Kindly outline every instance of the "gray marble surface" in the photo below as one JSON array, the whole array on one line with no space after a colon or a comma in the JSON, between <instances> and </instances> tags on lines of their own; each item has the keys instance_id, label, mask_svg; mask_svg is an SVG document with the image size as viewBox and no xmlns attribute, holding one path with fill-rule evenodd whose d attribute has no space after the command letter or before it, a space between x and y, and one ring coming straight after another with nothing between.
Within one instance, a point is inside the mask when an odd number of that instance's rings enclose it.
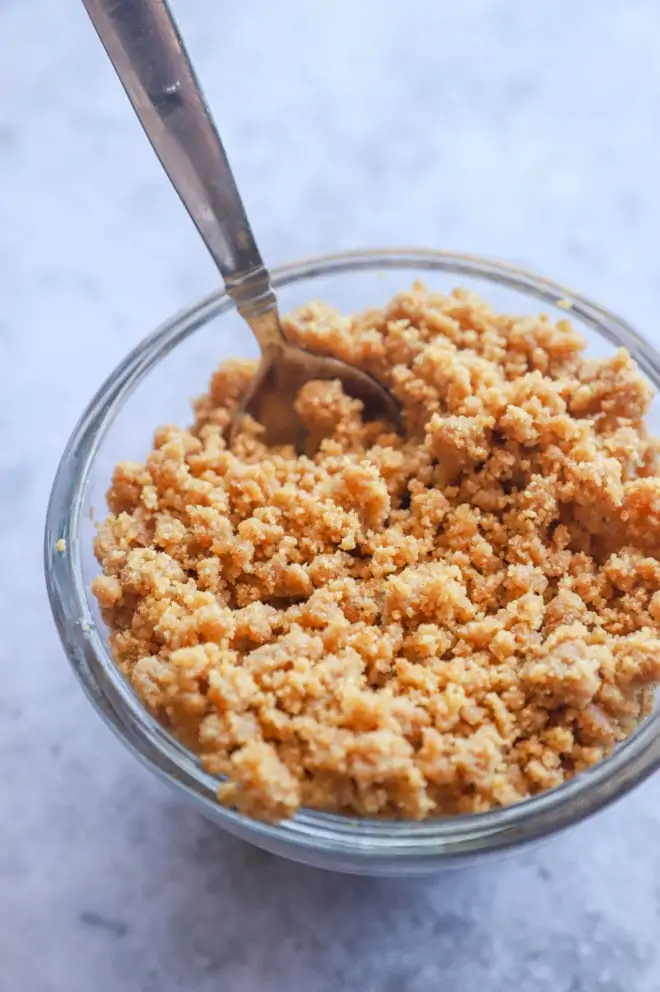
<instances>
[{"instance_id":1,"label":"gray marble surface","mask_svg":"<svg viewBox=\"0 0 660 992\"><path fill-rule=\"evenodd\" d=\"M0 394L2 571L0 659L0 992L262 992L344 992L526 991L549 992L656 992L660 986L660 781L652 779L624 802L536 851L493 866L412 882L335 876L285 863L234 841L190 811L135 763L94 715L70 673L50 620L41 573L41 529L49 486L58 456L83 405L112 366L151 326L216 284L212 267L139 131L79 4L56 0L0 0L0 327L4 380ZM267 257L278 262L310 252L373 244L416 243L465 249L521 261L575 286L622 312L659 341L660 115L660 6L656 0L602 0L591 2L337 0L333 3L180 1L175 4L227 142Z\"/></svg>"}]
</instances>

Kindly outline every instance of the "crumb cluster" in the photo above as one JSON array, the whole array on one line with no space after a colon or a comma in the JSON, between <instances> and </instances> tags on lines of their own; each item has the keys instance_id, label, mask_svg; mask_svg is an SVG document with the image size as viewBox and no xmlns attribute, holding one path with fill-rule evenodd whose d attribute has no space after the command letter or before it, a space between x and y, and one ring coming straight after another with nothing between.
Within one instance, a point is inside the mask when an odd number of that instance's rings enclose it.
<instances>
[{"instance_id":1,"label":"crumb cluster","mask_svg":"<svg viewBox=\"0 0 660 992\"><path fill-rule=\"evenodd\" d=\"M657 443L643 425L652 392L625 350L599 361L584 356L584 343L567 320L499 314L467 291L433 295L417 284L382 308L347 317L322 303L311 303L285 319L287 336L315 351L336 356L371 373L389 387L401 404L407 433L400 437L384 424L362 422L360 403L345 396L337 382L309 382L299 393L296 406L310 433L312 455L263 445L258 424L248 421L231 451L224 440L233 412L255 369L254 363L228 362L214 373L208 394L196 402L193 428L160 428L145 463L118 464L108 496L110 516L99 528L95 550L103 572L92 585L111 633L113 655L146 706L220 777L219 800L257 818L277 821L304 807L363 816L410 818L476 812L512 803L558 785L606 756L649 713L660 674L660 484Z\"/></svg>"}]
</instances>

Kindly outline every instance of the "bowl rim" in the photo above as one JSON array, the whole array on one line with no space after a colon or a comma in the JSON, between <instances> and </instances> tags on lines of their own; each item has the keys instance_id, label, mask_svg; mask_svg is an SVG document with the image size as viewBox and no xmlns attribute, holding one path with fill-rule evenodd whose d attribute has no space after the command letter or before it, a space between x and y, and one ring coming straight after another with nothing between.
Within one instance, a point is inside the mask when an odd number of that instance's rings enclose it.
<instances>
[{"instance_id":1,"label":"bowl rim","mask_svg":"<svg viewBox=\"0 0 660 992\"><path fill-rule=\"evenodd\" d=\"M234 305L221 288L170 318L143 339L107 377L87 406L67 442L54 479L47 510L44 541L46 583L52 612L64 650L89 699L108 725L147 766L202 805L204 811L231 831L261 846L314 864L320 855L347 859L353 864L376 865L392 859L435 867L479 853L491 853L536 840L583 819L616 800L660 767L660 714L657 710L612 755L569 782L517 804L480 813L418 821L380 821L301 810L295 817L275 824L258 822L219 805L215 797L218 780L204 771L195 755L174 739L142 705L112 661L90 611L81 558L84 495L98 450L122 405L152 368L198 329ZM323 276L388 269L448 272L499 284L551 305L560 304L615 345L626 346L656 388L660 388L660 358L650 344L622 319L567 287L510 263L476 255L420 248L385 248L332 253L282 265L271 271L274 289Z\"/></svg>"}]
</instances>

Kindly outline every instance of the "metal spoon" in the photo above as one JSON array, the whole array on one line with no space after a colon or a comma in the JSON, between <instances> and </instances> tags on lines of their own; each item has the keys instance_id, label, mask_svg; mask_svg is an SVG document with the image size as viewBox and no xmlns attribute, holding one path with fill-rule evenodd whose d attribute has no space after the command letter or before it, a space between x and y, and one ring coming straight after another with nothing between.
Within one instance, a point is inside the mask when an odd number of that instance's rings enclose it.
<instances>
[{"instance_id":1,"label":"metal spoon","mask_svg":"<svg viewBox=\"0 0 660 992\"><path fill-rule=\"evenodd\" d=\"M293 407L296 394L304 383L313 379L340 379L345 392L364 401L365 416L387 421L400 428L399 408L393 397L369 375L338 360L316 355L288 342L283 335L276 300L268 272L255 241L231 168L166 0L83 0L84 6L155 151L221 273L227 291L258 340L262 353L261 364L231 428L230 441L235 435L242 412L248 412L265 427L265 440L271 444L291 443L300 448L304 441L304 429Z\"/></svg>"}]
</instances>

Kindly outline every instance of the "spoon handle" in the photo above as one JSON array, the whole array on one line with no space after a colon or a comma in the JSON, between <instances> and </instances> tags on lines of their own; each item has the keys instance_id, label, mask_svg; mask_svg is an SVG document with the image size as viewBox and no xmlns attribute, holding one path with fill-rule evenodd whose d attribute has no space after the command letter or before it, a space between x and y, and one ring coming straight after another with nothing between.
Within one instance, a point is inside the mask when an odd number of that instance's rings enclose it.
<instances>
[{"instance_id":1,"label":"spoon handle","mask_svg":"<svg viewBox=\"0 0 660 992\"><path fill-rule=\"evenodd\" d=\"M211 254L240 313L250 323L271 312L276 314L276 303L269 276L254 238L230 165L174 20L165 0L82 0L87 12L152 146Z\"/></svg>"}]
</instances>

